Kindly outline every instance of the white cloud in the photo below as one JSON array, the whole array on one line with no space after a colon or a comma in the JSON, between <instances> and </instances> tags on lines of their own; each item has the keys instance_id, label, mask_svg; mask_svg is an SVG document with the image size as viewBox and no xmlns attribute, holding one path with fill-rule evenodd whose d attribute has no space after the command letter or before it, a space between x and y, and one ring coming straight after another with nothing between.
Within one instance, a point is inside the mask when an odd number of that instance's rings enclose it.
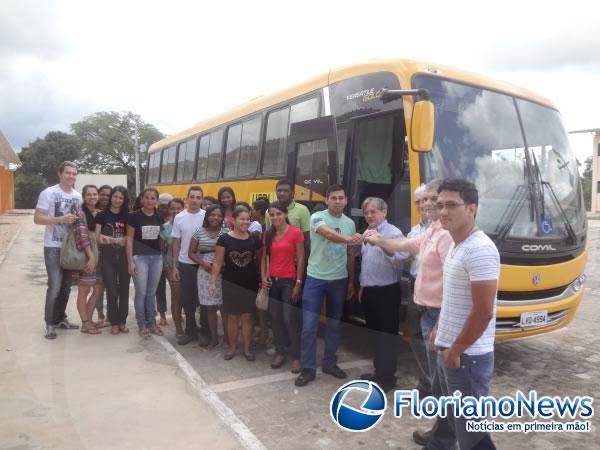
<instances>
[{"instance_id":1,"label":"white cloud","mask_svg":"<svg viewBox=\"0 0 600 450\"><path fill-rule=\"evenodd\" d=\"M478 71L527 87L552 99L562 110L568 129L600 126L594 103L598 104L598 66L592 63L600 56L587 54L598 47L600 35L588 3L576 1L569 4L505 1L488 13L489 6L473 1L437 2L348 1L344 2L307 1L295 3L269 1L249 2L126 1L106 0L102 2L63 0L24 3L11 0L0 5L0 27L13 46L0 40L0 96L0 127L17 148L53 129L63 129L86 114L106 110L131 110L169 134L261 94L265 94L341 65L378 57L408 57ZM27 24L37 32L25 34L23 24Z\"/></svg>"}]
</instances>

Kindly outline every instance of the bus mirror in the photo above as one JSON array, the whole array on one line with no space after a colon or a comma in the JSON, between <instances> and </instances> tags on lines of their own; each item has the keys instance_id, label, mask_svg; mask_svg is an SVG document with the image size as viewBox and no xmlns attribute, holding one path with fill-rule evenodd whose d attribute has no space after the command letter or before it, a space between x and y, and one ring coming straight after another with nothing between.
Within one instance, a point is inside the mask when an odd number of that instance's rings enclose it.
<instances>
[{"instance_id":1,"label":"bus mirror","mask_svg":"<svg viewBox=\"0 0 600 450\"><path fill-rule=\"evenodd\" d=\"M412 113L411 126L411 146L413 151L420 152L429 152L432 150L435 124L434 111L434 106L432 102L428 100L421 100L416 102Z\"/></svg>"}]
</instances>

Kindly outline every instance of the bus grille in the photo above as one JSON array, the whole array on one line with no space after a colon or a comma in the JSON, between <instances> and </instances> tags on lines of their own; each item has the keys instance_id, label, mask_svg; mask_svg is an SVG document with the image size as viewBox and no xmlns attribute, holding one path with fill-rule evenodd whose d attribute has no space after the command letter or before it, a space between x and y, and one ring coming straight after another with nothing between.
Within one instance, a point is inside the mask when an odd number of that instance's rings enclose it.
<instances>
[{"instance_id":1,"label":"bus grille","mask_svg":"<svg viewBox=\"0 0 600 450\"><path fill-rule=\"evenodd\" d=\"M544 290L528 291L497 291L497 300L508 300L512 301L525 300L532 300L553 297L560 295L567 289L569 285L566 285Z\"/></svg>"},{"instance_id":2,"label":"bus grille","mask_svg":"<svg viewBox=\"0 0 600 450\"><path fill-rule=\"evenodd\" d=\"M520 323L520 317L512 318L496 318L496 333L498 334L522 331L533 329L542 329L556 324L565 319L571 309L566 309L564 310L548 313L547 323L538 327L533 327L521 328Z\"/></svg>"}]
</instances>

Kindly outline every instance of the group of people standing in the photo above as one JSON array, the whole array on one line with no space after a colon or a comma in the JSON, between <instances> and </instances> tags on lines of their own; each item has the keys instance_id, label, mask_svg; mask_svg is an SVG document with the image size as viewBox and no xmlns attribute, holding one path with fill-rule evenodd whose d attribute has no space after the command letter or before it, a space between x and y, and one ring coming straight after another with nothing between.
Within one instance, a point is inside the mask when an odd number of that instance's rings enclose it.
<instances>
[{"instance_id":1,"label":"group of people standing","mask_svg":"<svg viewBox=\"0 0 600 450\"><path fill-rule=\"evenodd\" d=\"M166 325L166 281L170 283L172 317L180 346L196 340L209 349L218 346L218 317L223 321L226 361L236 357L240 331L243 357L255 361L253 334L257 318L264 336L271 328L274 347L271 368L280 369L290 357L296 386L304 386L316 378L316 341L325 301L325 345L321 372L342 379L348 375L337 364L341 320L346 300L356 296L363 306L368 327L374 330L374 372L361 375L389 391L396 385L397 348L394 343L400 323L400 280L411 255L409 273L413 280L409 313L410 342L421 373L419 387L423 394L446 395L460 389L464 395L487 395L493 367L496 293L500 260L494 243L474 224L479 199L474 184L461 180L446 180L419 187L413 199L422 219L407 236L386 220L388 206L382 198L370 197L362 202L362 212L368 228L357 234L354 221L344 214L348 199L343 185L328 186L324 210L313 213L294 199L293 182L284 178L276 184L277 201L270 203L263 197L251 205L236 201L234 189L223 186L215 198L205 196L201 186L190 186L185 201L147 187L138 198L139 208L130 213L127 189L119 185L110 189L85 186L81 197L74 189L77 166L67 161L58 168L59 184L48 188L40 194L34 221L45 226L44 253L48 277L45 314L47 339L56 338L56 328L79 328L67 319L65 311L72 279L80 285L77 303L82 322L81 332L98 335L101 323L91 321L95 306L105 290L110 334L127 333L130 276L135 284L135 315L140 336L163 335L160 325ZM432 431L414 433L415 441L430 448L452 448L457 439L463 449L471 444L493 449L491 438L485 433L467 433L462 418L439 418ZM59 257L63 237L73 231L78 247L88 255L88 265L78 274L68 274L60 268ZM255 303L258 287L269 288L268 315L257 311ZM100 249L98 262L89 248L91 239L96 239ZM360 277L354 277L357 252L361 253ZM160 322L156 322L157 297Z\"/></svg>"}]
</instances>

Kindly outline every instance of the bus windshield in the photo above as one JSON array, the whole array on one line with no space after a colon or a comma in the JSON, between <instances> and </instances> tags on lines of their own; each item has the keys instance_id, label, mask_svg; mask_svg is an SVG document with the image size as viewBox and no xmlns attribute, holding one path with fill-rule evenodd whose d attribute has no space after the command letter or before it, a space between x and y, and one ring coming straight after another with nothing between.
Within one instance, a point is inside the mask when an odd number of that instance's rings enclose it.
<instances>
[{"instance_id":1,"label":"bus windshield","mask_svg":"<svg viewBox=\"0 0 600 450\"><path fill-rule=\"evenodd\" d=\"M535 103L496 92L427 76L417 76L414 80L415 87L428 89L436 108L436 126L433 152L421 155L421 176L425 181L440 178L462 178L476 183L479 193L478 225L492 237L502 235L503 239L542 239L546 238L559 239L572 238L585 230L585 218L576 160L569 146L568 139L558 112Z\"/></svg>"}]
</instances>

